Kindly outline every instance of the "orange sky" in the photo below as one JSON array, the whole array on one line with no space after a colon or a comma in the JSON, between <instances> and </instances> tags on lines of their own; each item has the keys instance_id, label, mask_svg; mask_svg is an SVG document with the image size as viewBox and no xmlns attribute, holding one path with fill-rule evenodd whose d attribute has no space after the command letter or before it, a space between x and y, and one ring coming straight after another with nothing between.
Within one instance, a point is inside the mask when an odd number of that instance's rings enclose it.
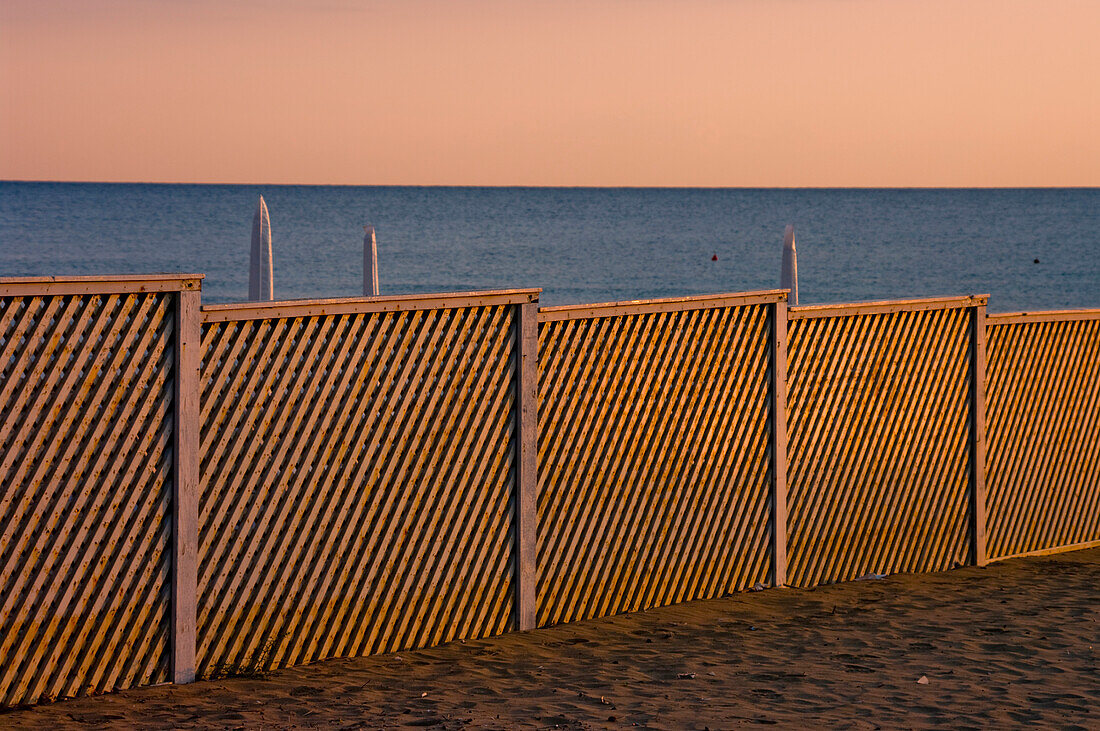
<instances>
[{"instance_id":1,"label":"orange sky","mask_svg":"<svg viewBox=\"0 0 1100 731\"><path fill-rule=\"evenodd\" d=\"M755 186L1097 186L1100 175L1100 0L240 0L4 0L0 6L0 179L351 184Z\"/></svg>"}]
</instances>

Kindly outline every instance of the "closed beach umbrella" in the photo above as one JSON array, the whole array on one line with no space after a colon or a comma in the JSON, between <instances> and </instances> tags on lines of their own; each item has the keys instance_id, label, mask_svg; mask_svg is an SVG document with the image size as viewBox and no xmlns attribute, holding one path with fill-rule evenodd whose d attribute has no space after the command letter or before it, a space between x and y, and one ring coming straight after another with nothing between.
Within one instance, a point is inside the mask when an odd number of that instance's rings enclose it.
<instances>
[{"instance_id":1,"label":"closed beach umbrella","mask_svg":"<svg viewBox=\"0 0 1100 731\"><path fill-rule=\"evenodd\" d=\"M265 201L261 194L254 214L252 228L250 263L249 301L273 300L273 262L271 233L269 216Z\"/></svg>"},{"instance_id":2,"label":"closed beach umbrella","mask_svg":"<svg viewBox=\"0 0 1100 731\"><path fill-rule=\"evenodd\" d=\"M780 281L780 288L790 290L789 304L798 305L799 301L798 290L797 261L794 230L793 225L787 225L784 236L782 263Z\"/></svg>"},{"instance_id":3,"label":"closed beach umbrella","mask_svg":"<svg viewBox=\"0 0 1100 731\"><path fill-rule=\"evenodd\" d=\"M365 234L363 244L363 296L379 296L379 282L376 237L374 226L367 223L364 227Z\"/></svg>"}]
</instances>

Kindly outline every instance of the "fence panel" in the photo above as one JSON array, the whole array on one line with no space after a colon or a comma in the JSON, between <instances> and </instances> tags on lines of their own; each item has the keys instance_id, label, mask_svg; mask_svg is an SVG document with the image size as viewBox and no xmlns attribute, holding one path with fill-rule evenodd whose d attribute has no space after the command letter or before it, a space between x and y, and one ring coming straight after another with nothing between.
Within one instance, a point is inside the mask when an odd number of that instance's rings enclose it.
<instances>
[{"instance_id":1,"label":"fence panel","mask_svg":"<svg viewBox=\"0 0 1100 731\"><path fill-rule=\"evenodd\" d=\"M800 587L845 580L867 574L942 570L967 562L970 551L970 499L972 423L971 361L973 354L972 329L980 297L944 301L880 303L849 307L790 308L788 365L788 583Z\"/></svg>"},{"instance_id":2,"label":"fence panel","mask_svg":"<svg viewBox=\"0 0 1100 731\"><path fill-rule=\"evenodd\" d=\"M66 280L0 280L0 550L0 707L170 680L172 449L175 290L199 285L176 277L148 281L81 278Z\"/></svg>"},{"instance_id":3,"label":"fence panel","mask_svg":"<svg viewBox=\"0 0 1100 731\"><path fill-rule=\"evenodd\" d=\"M513 627L513 558L515 318L518 303L538 299L535 293L486 296L302 305L295 307L207 308L203 336L198 667L205 676L223 669L278 667L333 657L379 653L498 633Z\"/></svg>"},{"instance_id":4,"label":"fence panel","mask_svg":"<svg viewBox=\"0 0 1100 731\"><path fill-rule=\"evenodd\" d=\"M991 558L1000 558L1100 541L1100 311L990 316L988 333L988 544Z\"/></svg>"},{"instance_id":5,"label":"fence panel","mask_svg":"<svg viewBox=\"0 0 1100 731\"><path fill-rule=\"evenodd\" d=\"M786 294L770 294L603 307L554 308L541 311L539 331L538 534L538 621L545 625L638 610L696 598L713 597L769 580L771 531L769 501L773 475L771 431L771 312Z\"/></svg>"}]
</instances>

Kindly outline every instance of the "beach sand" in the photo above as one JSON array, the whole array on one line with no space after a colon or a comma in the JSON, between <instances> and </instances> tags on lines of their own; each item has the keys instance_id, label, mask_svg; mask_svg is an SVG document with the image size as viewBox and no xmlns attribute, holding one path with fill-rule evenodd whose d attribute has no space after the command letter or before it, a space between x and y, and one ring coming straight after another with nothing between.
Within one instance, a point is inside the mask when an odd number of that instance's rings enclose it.
<instances>
[{"instance_id":1,"label":"beach sand","mask_svg":"<svg viewBox=\"0 0 1100 731\"><path fill-rule=\"evenodd\" d=\"M432 727L437 728L729 728L747 726L881 728L1045 726L1100 729L1100 548L1052 556L1027 558L930 575L903 575L802 590L768 590L424 650L318 664L275 672L264 678L209 681L186 686L162 686L56 703L0 714L0 727L31 728L143 727L346 728Z\"/></svg>"}]
</instances>

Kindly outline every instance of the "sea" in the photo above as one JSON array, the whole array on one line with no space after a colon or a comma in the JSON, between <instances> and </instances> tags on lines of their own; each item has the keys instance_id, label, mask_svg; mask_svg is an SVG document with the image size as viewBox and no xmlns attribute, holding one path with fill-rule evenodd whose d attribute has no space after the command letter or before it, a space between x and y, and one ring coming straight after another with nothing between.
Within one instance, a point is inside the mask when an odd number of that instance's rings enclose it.
<instances>
[{"instance_id":1,"label":"sea","mask_svg":"<svg viewBox=\"0 0 1100 731\"><path fill-rule=\"evenodd\" d=\"M991 312L1100 307L1100 189L702 189L125 184L0 182L0 276L129 274L171 272L204 274L204 303L242 302L247 296L251 220L260 194L270 210L276 299L356 296L362 294L363 224L373 224L377 231L381 293L396 294L540 287L542 305L615 301L778 288L784 228L795 226L801 304L989 293Z\"/></svg>"}]
</instances>

